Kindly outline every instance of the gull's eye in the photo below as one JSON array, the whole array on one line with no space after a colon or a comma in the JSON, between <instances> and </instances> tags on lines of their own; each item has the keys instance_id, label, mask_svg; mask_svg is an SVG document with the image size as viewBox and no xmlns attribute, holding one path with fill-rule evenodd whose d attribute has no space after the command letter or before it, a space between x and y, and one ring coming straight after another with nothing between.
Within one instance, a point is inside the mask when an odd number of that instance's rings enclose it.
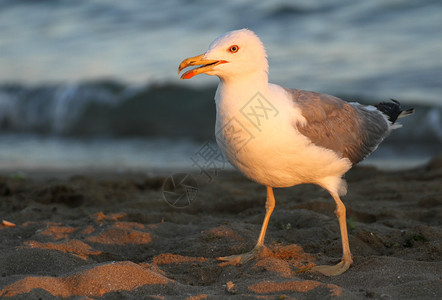
<instances>
[{"instance_id":1,"label":"gull's eye","mask_svg":"<svg viewBox=\"0 0 442 300\"><path fill-rule=\"evenodd\" d=\"M229 49L229 52L234 53L238 52L239 48L240 47L236 45L232 45Z\"/></svg>"}]
</instances>

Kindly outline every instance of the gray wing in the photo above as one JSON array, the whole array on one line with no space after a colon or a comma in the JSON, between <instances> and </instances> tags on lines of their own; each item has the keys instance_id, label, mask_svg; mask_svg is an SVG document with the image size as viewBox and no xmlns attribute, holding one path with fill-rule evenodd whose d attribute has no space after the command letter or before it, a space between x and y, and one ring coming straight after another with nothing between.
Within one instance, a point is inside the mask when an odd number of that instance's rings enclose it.
<instances>
[{"instance_id":1,"label":"gray wing","mask_svg":"<svg viewBox=\"0 0 442 300\"><path fill-rule=\"evenodd\" d=\"M291 95L296 106L300 108L303 116L307 121L307 125L294 124L299 132L310 139L315 145L332 150L342 157L348 158L354 164L358 163L375 150L390 131L390 127L382 114L373 107L369 107L356 103L348 103L336 97L324 94L314 92L292 89L287 89L287 92Z\"/></svg>"}]
</instances>

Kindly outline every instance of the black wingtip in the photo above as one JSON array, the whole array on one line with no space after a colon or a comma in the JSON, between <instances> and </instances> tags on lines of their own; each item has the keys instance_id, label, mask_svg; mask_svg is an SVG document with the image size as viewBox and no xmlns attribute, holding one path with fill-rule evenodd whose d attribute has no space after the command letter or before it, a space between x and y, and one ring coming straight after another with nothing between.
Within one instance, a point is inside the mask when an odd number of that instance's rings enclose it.
<instances>
[{"instance_id":1,"label":"black wingtip","mask_svg":"<svg viewBox=\"0 0 442 300\"><path fill-rule=\"evenodd\" d=\"M413 113L415 109L408 109L404 112L401 107L400 102L394 99L389 99L392 101L390 102L382 102L374 106L377 108L377 109L387 116L389 121L393 124L394 124L399 117L405 117L405 116Z\"/></svg>"}]
</instances>

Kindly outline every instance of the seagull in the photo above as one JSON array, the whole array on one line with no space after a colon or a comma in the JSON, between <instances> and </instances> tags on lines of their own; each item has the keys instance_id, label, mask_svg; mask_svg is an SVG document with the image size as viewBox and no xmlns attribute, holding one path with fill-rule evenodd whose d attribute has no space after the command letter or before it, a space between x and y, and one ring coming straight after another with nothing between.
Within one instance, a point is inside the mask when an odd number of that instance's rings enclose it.
<instances>
[{"instance_id":1,"label":"seagull","mask_svg":"<svg viewBox=\"0 0 442 300\"><path fill-rule=\"evenodd\" d=\"M180 79L189 79L201 73L219 77L219 84L215 95L216 111L215 133L217 142L223 154L234 167L250 179L266 187L267 193L265 208L266 212L257 244L249 253L217 258L228 263L242 264L260 256L265 251L264 240L270 217L275 207L274 188L283 188L308 183L318 185L328 191L336 203L335 213L339 222L343 253L342 260L336 265L315 266L311 270L329 276L339 275L345 272L353 262L348 239L346 220L346 209L340 197L346 194L348 188L342 176L356 164L372 153L388 134L394 129L401 127L395 120L413 113L413 109L402 110L399 102L395 100L367 106L355 102L349 103L331 95L297 89L290 89L268 82L268 64L266 51L259 37L252 30L243 29L228 32L213 41L206 52L200 55L183 60L178 69L178 74L187 67L198 66L183 73Z\"/></svg>"}]
</instances>

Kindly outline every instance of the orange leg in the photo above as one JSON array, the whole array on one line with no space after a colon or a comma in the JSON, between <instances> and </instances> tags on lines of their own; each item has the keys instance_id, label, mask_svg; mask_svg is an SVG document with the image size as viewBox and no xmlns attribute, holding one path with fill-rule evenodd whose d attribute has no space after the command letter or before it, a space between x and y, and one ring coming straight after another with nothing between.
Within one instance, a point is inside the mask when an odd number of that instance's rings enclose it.
<instances>
[{"instance_id":1,"label":"orange leg","mask_svg":"<svg viewBox=\"0 0 442 300\"><path fill-rule=\"evenodd\" d=\"M316 271L321 273L327 276L334 276L339 275L345 272L350 266L353 262L351 252L350 252L346 220L346 209L339 197L337 193L331 193L336 203L336 208L335 213L338 219L341 233L342 246L343 250L343 256L341 262L336 265L332 266L316 266L312 268L312 271Z\"/></svg>"},{"instance_id":2,"label":"orange leg","mask_svg":"<svg viewBox=\"0 0 442 300\"><path fill-rule=\"evenodd\" d=\"M275 200L272 187L267 187L267 198L265 208L266 206L266 214L262 226L261 230L256 246L249 252L244 254L228 256L224 257L219 257L216 259L227 262L230 264L243 264L260 255L265 248L264 243L266 232L270 218L275 206Z\"/></svg>"}]
</instances>

